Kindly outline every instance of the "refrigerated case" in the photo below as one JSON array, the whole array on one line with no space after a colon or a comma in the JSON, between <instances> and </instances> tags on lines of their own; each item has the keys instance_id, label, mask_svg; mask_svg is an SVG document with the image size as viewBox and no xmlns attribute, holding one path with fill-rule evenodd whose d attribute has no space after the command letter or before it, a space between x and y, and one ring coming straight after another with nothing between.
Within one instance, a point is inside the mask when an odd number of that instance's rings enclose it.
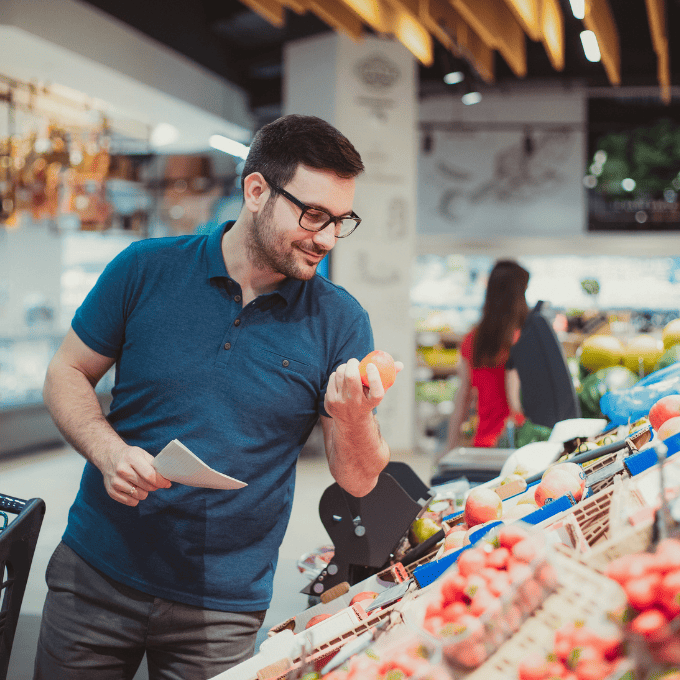
<instances>
[{"instance_id":1,"label":"refrigerated case","mask_svg":"<svg viewBox=\"0 0 680 680\"><path fill-rule=\"evenodd\" d=\"M42 400L42 389L46 370L50 360L62 341L63 335L59 333L5 337L0 337L0 455L18 453L60 444L63 440ZM97 394L105 411L110 402L110 391L113 385L113 372L109 371L97 386Z\"/></svg>"}]
</instances>

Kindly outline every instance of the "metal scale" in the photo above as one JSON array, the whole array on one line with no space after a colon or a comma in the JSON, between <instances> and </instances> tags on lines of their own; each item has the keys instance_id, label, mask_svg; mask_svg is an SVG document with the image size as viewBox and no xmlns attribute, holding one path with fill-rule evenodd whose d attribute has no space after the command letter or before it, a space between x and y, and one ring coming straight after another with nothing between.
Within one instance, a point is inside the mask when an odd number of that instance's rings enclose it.
<instances>
[{"instance_id":1,"label":"metal scale","mask_svg":"<svg viewBox=\"0 0 680 680\"><path fill-rule=\"evenodd\" d=\"M320 574L300 592L313 596L320 597L335 586L345 582L351 586L380 571L389 567L393 556L412 523L428 502L430 497L428 488L406 463L391 462L380 475L375 488L366 496L359 498L352 496L335 483L327 488L320 499L319 508L320 518L334 546L334 556Z\"/></svg>"}]
</instances>

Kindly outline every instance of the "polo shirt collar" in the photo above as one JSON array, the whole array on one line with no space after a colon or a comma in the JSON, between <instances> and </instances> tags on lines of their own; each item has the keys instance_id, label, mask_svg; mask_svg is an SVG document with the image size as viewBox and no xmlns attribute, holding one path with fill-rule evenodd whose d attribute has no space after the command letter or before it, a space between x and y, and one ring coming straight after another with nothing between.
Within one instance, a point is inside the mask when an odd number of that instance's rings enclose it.
<instances>
[{"instance_id":1,"label":"polo shirt collar","mask_svg":"<svg viewBox=\"0 0 680 680\"><path fill-rule=\"evenodd\" d=\"M208 278L222 277L226 277L232 280L227 271L224 261L221 244L224 233L230 229L235 222L233 221L228 221L208 235L208 244L206 249ZM297 279L287 278L271 295L278 294L288 303L292 302L298 294L305 282Z\"/></svg>"},{"instance_id":2,"label":"polo shirt collar","mask_svg":"<svg viewBox=\"0 0 680 680\"><path fill-rule=\"evenodd\" d=\"M206 252L207 260L207 270L208 278L223 277L228 277L228 273L224 261L221 244L224 233L234 225L235 221L227 221L209 234Z\"/></svg>"}]
</instances>

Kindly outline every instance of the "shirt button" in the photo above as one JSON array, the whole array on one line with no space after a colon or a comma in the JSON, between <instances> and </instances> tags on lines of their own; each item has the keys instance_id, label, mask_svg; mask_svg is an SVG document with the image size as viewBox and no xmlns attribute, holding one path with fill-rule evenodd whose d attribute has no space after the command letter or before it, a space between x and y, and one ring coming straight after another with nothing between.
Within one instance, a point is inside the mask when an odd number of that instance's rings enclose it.
<instances>
[{"instance_id":1,"label":"shirt button","mask_svg":"<svg viewBox=\"0 0 680 680\"><path fill-rule=\"evenodd\" d=\"M234 322L235 327L240 325L240 319L236 319Z\"/></svg>"},{"instance_id":2,"label":"shirt button","mask_svg":"<svg viewBox=\"0 0 680 680\"><path fill-rule=\"evenodd\" d=\"M288 367L290 362L286 359L285 358L282 362L283 367Z\"/></svg>"},{"instance_id":3,"label":"shirt button","mask_svg":"<svg viewBox=\"0 0 680 680\"><path fill-rule=\"evenodd\" d=\"M229 350L231 346L231 343L227 342L226 344L225 342L224 348L225 350Z\"/></svg>"},{"instance_id":4,"label":"shirt button","mask_svg":"<svg viewBox=\"0 0 680 680\"><path fill-rule=\"evenodd\" d=\"M236 295L235 294L234 299L236 302L240 302L241 301L241 297L240 295Z\"/></svg>"}]
</instances>

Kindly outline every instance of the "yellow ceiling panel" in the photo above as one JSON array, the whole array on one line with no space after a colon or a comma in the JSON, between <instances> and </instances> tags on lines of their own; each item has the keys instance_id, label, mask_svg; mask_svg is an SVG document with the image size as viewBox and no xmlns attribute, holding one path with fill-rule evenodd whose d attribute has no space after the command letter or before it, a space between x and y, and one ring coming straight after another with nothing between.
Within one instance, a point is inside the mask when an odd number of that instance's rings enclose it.
<instances>
[{"instance_id":1,"label":"yellow ceiling panel","mask_svg":"<svg viewBox=\"0 0 680 680\"><path fill-rule=\"evenodd\" d=\"M512 12L507 6L503 0L485 0L481 2L477 0L450 0L453 6L486 44L490 48L498 50L517 77L524 77L527 73L526 50L525 34Z\"/></svg>"},{"instance_id":2,"label":"yellow ceiling panel","mask_svg":"<svg viewBox=\"0 0 680 680\"><path fill-rule=\"evenodd\" d=\"M532 40L537 41L541 38L541 26L540 21L542 0L504 0L526 33Z\"/></svg>"},{"instance_id":3,"label":"yellow ceiling panel","mask_svg":"<svg viewBox=\"0 0 680 680\"><path fill-rule=\"evenodd\" d=\"M394 10L392 32L397 39L425 66L430 66L434 63L434 58L433 54L434 50L432 37L426 28L409 12L398 6L394 6Z\"/></svg>"},{"instance_id":4,"label":"yellow ceiling panel","mask_svg":"<svg viewBox=\"0 0 680 680\"><path fill-rule=\"evenodd\" d=\"M670 64L668 43L666 25L666 13L665 0L646 0L646 6L653 46L657 57L657 76L661 89L662 100L666 103L670 103L671 96L670 85Z\"/></svg>"},{"instance_id":5,"label":"yellow ceiling panel","mask_svg":"<svg viewBox=\"0 0 680 680\"><path fill-rule=\"evenodd\" d=\"M541 40L545 48L553 68L559 71L564 70L565 60L565 51L564 18L558 0L542 0L541 21Z\"/></svg>"},{"instance_id":6,"label":"yellow ceiling panel","mask_svg":"<svg viewBox=\"0 0 680 680\"><path fill-rule=\"evenodd\" d=\"M276 0L241 0L244 5L273 25L279 28L283 27L285 23L285 13L283 5Z\"/></svg>"},{"instance_id":7,"label":"yellow ceiling panel","mask_svg":"<svg viewBox=\"0 0 680 680\"><path fill-rule=\"evenodd\" d=\"M354 40L358 40L362 37L363 31L363 23L361 18L341 0L305 0L314 14L336 31L344 33Z\"/></svg>"},{"instance_id":8,"label":"yellow ceiling panel","mask_svg":"<svg viewBox=\"0 0 680 680\"><path fill-rule=\"evenodd\" d=\"M360 17L368 25L374 30L384 34L389 32L392 21L392 15L391 8L382 0L343 0L344 3Z\"/></svg>"},{"instance_id":9,"label":"yellow ceiling panel","mask_svg":"<svg viewBox=\"0 0 680 680\"><path fill-rule=\"evenodd\" d=\"M493 50L486 45L449 3L448 0L420 0L420 18L424 25L439 42L456 56L467 61L475 72L487 83L494 83L494 57Z\"/></svg>"}]
</instances>

